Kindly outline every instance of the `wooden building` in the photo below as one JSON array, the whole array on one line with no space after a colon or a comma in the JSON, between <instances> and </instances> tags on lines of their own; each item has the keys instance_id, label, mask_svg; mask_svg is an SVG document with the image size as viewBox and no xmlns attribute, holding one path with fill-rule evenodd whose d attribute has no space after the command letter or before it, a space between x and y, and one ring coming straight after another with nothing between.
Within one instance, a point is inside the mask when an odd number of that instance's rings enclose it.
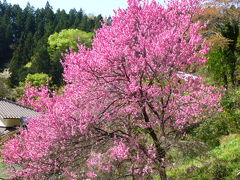
<instances>
[{"instance_id":1,"label":"wooden building","mask_svg":"<svg viewBox=\"0 0 240 180\"><path fill-rule=\"evenodd\" d=\"M22 125L23 121L27 118L37 117L39 113L29 108L18 104L8 100L0 98L0 132L1 134L15 129L19 126Z\"/></svg>"}]
</instances>

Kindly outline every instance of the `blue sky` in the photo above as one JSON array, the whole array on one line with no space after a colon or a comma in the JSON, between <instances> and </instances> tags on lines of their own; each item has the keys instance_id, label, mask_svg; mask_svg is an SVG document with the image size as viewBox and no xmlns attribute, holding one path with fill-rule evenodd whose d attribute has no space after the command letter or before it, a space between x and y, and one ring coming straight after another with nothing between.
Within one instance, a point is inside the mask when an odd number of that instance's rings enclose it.
<instances>
[{"instance_id":1,"label":"blue sky","mask_svg":"<svg viewBox=\"0 0 240 180\"><path fill-rule=\"evenodd\" d=\"M96 15L101 14L104 16L114 15L113 10L114 9L122 8L126 8L127 6L127 0L48 0L54 11L56 11L59 7L60 9L64 9L68 12L71 9L76 8L74 9L78 10L82 8L86 14L92 14ZM27 2L28 2L33 6L36 8L40 8L45 7L47 0L7 0L8 3L15 4L19 4L22 8L26 7ZM163 2L163 0L156 0L159 2Z\"/></svg>"}]
</instances>

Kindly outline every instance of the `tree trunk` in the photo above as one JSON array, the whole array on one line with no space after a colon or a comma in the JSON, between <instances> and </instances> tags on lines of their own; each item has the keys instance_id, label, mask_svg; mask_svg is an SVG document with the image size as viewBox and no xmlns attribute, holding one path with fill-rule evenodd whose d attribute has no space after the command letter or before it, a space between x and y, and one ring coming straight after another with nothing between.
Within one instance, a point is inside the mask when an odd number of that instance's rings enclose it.
<instances>
[{"instance_id":1,"label":"tree trunk","mask_svg":"<svg viewBox=\"0 0 240 180\"><path fill-rule=\"evenodd\" d=\"M164 148L161 147L161 143L160 143L158 138L153 128L151 127L147 128L146 129L151 137L152 137L156 149L157 159L159 163L159 175L161 179L162 180L168 180L166 172L166 168L164 164L164 161L166 157L166 153ZM150 122L149 118L147 114L146 109L144 106L142 111L145 119L145 122Z\"/></svg>"},{"instance_id":2,"label":"tree trunk","mask_svg":"<svg viewBox=\"0 0 240 180\"><path fill-rule=\"evenodd\" d=\"M161 166L159 170L159 175L161 180L168 180L167 173L166 175L166 170L165 166Z\"/></svg>"}]
</instances>

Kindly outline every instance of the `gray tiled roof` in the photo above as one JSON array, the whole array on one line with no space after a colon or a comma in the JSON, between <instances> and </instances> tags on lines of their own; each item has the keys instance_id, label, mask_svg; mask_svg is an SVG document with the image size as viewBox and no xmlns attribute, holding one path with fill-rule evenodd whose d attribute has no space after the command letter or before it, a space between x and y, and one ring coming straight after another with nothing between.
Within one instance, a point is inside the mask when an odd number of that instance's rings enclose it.
<instances>
[{"instance_id":1,"label":"gray tiled roof","mask_svg":"<svg viewBox=\"0 0 240 180\"><path fill-rule=\"evenodd\" d=\"M9 119L13 118L30 117L37 117L39 113L31 109L20 105L11 101L5 99L1 99L0 97L0 118L9 118Z\"/></svg>"}]
</instances>

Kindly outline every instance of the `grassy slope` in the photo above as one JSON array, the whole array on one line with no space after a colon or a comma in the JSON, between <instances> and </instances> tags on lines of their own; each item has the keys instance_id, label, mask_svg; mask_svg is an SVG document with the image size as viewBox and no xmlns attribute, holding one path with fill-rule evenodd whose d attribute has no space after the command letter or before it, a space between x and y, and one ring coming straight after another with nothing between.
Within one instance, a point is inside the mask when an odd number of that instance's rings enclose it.
<instances>
[{"instance_id":1,"label":"grassy slope","mask_svg":"<svg viewBox=\"0 0 240 180\"><path fill-rule=\"evenodd\" d=\"M205 157L197 158L186 161L181 165L168 172L170 179L178 180L182 179L187 180L231 180L236 179L236 175L240 170L240 134L236 135L230 135L225 137L221 139L221 145L208 153Z\"/></svg>"}]
</instances>

